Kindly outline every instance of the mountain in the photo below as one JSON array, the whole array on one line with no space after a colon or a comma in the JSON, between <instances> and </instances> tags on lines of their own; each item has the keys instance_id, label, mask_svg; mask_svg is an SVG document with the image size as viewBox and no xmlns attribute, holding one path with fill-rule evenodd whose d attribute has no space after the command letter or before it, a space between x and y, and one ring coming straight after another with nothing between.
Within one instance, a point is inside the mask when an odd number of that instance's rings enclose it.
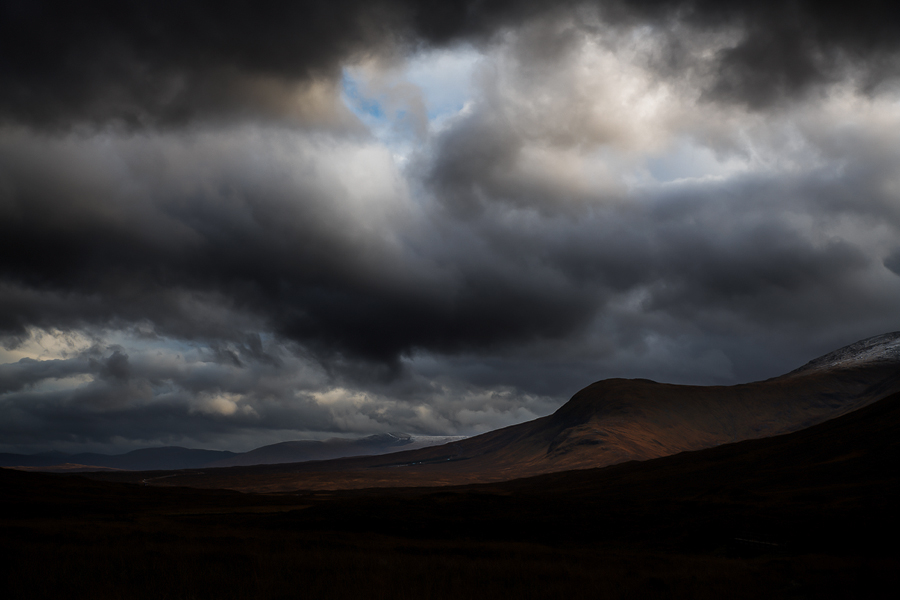
<instances>
[{"instance_id":1,"label":"mountain","mask_svg":"<svg viewBox=\"0 0 900 600\"><path fill-rule=\"evenodd\" d=\"M115 469L132 471L198 469L203 468L288 463L356 456L367 456L421 448L464 438L460 436L414 436L404 433L374 434L361 439L333 438L322 441L312 440L291 441L265 446L243 453L224 451L190 449L179 447L166 447L141 449L118 455L109 455L94 453L71 454L59 452L50 452L28 455L8 453L0 453L0 467L17 467L50 471L70 472L75 464L82 471Z\"/></svg>"},{"instance_id":2,"label":"mountain","mask_svg":"<svg viewBox=\"0 0 900 600\"><path fill-rule=\"evenodd\" d=\"M811 361L805 365L788 374L788 376L839 369L846 369L861 366L896 366L900 361L900 332L893 332L865 339L841 348Z\"/></svg>"},{"instance_id":3,"label":"mountain","mask_svg":"<svg viewBox=\"0 0 900 600\"><path fill-rule=\"evenodd\" d=\"M860 409L794 433L734 443L645 461L635 461L606 467L558 472L501 482L434 489L377 489L300 496L311 505L320 497L326 517L313 510L301 513L312 522L331 518L347 531L371 531L384 535L406 530L415 536L426 530L433 538L500 539L529 539L551 544L567 541L585 545L609 542L650 546L654 548L725 555L772 554L783 561L785 554L898 556L895 540L900 528L900 514L895 510L900 500L900 392ZM840 597L872 597L858 592ZM788 597L830 597L813 594Z\"/></svg>"},{"instance_id":4,"label":"mountain","mask_svg":"<svg viewBox=\"0 0 900 600\"><path fill-rule=\"evenodd\" d=\"M196 449L171 446L141 449L118 455L110 455L95 453L70 454L59 452L50 452L28 455L5 453L0 454L0 466L45 467L59 466L62 471L65 464L76 464L87 470L92 467L140 471L145 470L171 470L201 468L215 461L226 459L235 455L234 452Z\"/></svg>"},{"instance_id":5,"label":"mountain","mask_svg":"<svg viewBox=\"0 0 900 600\"><path fill-rule=\"evenodd\" d=\"M759 382L730 386L693 386L664 384L642 379L609 379L587 386L552 415L452 443L384 456L351 458L295 464L206 470L202 473L187 472L159 480L159 484L266 491L432 485L500 481L546 473L607 466L634 460L644 460L746 440L773 436L797 431L864 407L900 390L900 331L864 340L823 356L786 375ZM107 474L103 477L118 478L119 474Z\"/></svg>"},{"instance_id":6,"label":"mountain","mask_svg":"<svg viewBox=\"0 0 900 600\"><path fill-rule=\"evenodd\" d=\"M68 463L62 463L49 466L18 466L12 467L17 470L24 471L51 473L81 473L105 471L120 471L122 470L109 467L101 467L97 466Z\"/></svg>"},{"instance_id":7,"label":"mountain","mask_svg":"<svg viewBox=\"0 0 900 600\"><path fill-rule=\"evenodd\" d=\"M253 465L291 463L356 456L378 455L425 447L461 438L445 436L430 436L414 437L405 433L387 433L371 435L360 439L332 438L321 441L310 440L290 441L266 446L211 463L209 467L248 466Z\"/></svg>"}]
</instances>

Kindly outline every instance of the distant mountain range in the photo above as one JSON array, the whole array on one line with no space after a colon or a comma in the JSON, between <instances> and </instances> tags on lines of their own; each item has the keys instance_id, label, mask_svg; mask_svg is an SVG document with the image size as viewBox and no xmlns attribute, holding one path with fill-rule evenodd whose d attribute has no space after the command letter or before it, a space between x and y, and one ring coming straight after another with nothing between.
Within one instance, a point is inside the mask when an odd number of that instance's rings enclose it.
<instances>
[{"instance_id":1,"label":"distant mountain range","mask_svg":"<svg viewBox=\"0 0 900 600\"><path fill-rule=\"evenodd\" d=\"M96 453L84 453L72 454L60 452L50 452L28 455L5 453L0 453L0 466L49 467L66 464L129 470L169 470L201 468L210 463L236 456L234 452L183 448L171 446L141 449L118 455L108 455Z\"/></svg>"},{"instance_id":2,"label":"distant mountain range","mask_svg":"<svg viewBox=\"0 0 900 600\"><path fill-rule=\"evenodd\" d=\"M373 435L359 439L333 438L322 441L305 440L284 442L266 446L244 453L221 459L208 465L210 467L248 466L252 465L293 463L305 461L324 460L354 456L365 456L386 454L400 451L417 449L463 439L463 436L419 436L415 437L405 433L387 433Z\"/></svg>"},{"instance_id":3,"label":"distant mountain range","mask_svg":"<svg viewBox=\"0 0 900 600\"><path fill-rule=\"evenodd\" d=\"M185 448L176 446L141 449L118 455L108 455L96 453L74 453L50 452L28 455L8 453L0 453L0 467L23 467L35 470L81 471L113 469L135 471L195 469L200 468L298 462L391 453L402 450L413 449L460 439L460 437L440 436L424 436L414 437L405 433L387 433L373 435L359 439L335 438L320 441L316 440L290 441L266 446L243 453Z\"/></svg>"},{"instance_id":4,"label":"distant mountain range","mask_svg":"<svg viewBox=\"0 0 900 600\"><path fill-rule=\"evenodd\" d=\"M900 390L900 331L857 342L817 359L788 374L764 381L732 386L693 386L662 384L647 380L608 379L584 388L552 415L448 444L394 453L390 456L368 456L292 464L274 464L184 472L156 480L156 484L273 492L289 490L438 485L499 481L547 473L601 467L636 460L645 460L747 440L794 432L865 407ZM108 473L99 476L107 479L132 480L127 475Z\"/></svg>"}]
</instances>

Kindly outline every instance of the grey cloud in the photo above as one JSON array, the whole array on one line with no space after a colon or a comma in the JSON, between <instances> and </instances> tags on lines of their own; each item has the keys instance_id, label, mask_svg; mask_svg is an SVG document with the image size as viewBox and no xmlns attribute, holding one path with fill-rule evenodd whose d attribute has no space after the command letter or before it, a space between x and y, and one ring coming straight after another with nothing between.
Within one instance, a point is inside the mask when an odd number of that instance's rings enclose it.
<instances>
[{"instance_id":1,"label":"grey cloud","mask_svg":"<svg viewBox=\"0 0 900 600\"><path fill-rule=\"evenodd\" d=\"M85 372L88 363L84 360L73 361L69 360L36 360L28 358L22 358L18 362L0 365L0 393L5 393L17 391L46 379L60 379Z\"/></svg>"},{"instance_id":2,"label":"grey cloud","mask_svg":"<svg viewBox=\"0 0 900 600\"><path fill-rule=\"evenodd\" d=\"M884 266L896 275L900 276L900 247L886 257L883 262Z\"/></svg>"},{"instance_id":3,"label":"grey cloud","mask_svg":"<svg viewBox=\"0 0 900 600\"><path fill-rule=\"evenodd\" d=\"M92 360L92 364L97 370L100 378L122 383L127 382L131 375L131 371L128 359L128 355L124 353L117 347L109 357L101 361Z\"/></svg>"},{"instance_id":4,"label":"grey cloud","mask_svg":"<svg viewBox=\"0 0 900 600\"><path fill-rule=\"evenodd\" d=\"M341 65L359 56L404 52L419 45L440 45L463 41L483 43L522 24L571 10L577 21L598 10L603 20L617 27L650 26L663 33L683 21L693 31L735 30L740 38L722 50L713 66L715 78L707 90L710 98L760 107L805 93L817 84L844 77L847 64L863 85L870 88L886 77L896 76L899 20L895 5L877 0L862 0L848 10L844 5L806 0L760 2L696 0L540 3L533 0L430 2L407 0L308 2L177 2L97 1L76 3L48 0L29 2L6 0L0 7L0 84L0 121L59 130L80 124L118 124L136 128L253 118L353 129L353 121L346 112L333 109L327 99L336 99ZM529 47L536 56L554 54L562 37L550 36ZM671 67L680 64L677 59L663 61Z\"/></svg>"},{"instance_id":5,"label":"grey cloud","mask_svg":"<svg viewBox=\"0 0 900 600\"><path fill-rule=\"evenodd\" d=\"M509 388L476 389L449 376L439 385L413 374L359 388L350 382L296 374L310 366L274 346L265 348L269 353L282 354L286 369L242 355L242 366L196 360L205 353L199 345L195 357L176 356L170 348L163 357L148 351L128 358L128 380L106 376L110 364L121 365L125 357L118 348L91 348L78 357L61 361L33 361L25 359L0 370L6 391L0 396L1 432L5 449L87 446L102 450L152 443L231 445L241 442L241 447L324 433L357 435L398 428L418 434L475 432L543 414L556 403L550 398L524 397ZM93 375L95 380L74 388L59 389L39 385L58 377L81 374ZM33 387L5 385L17 377L38 385ZM328 396L323 402L316 398L322 392Z\"/></svg>"},{"instance_id":6,"label":"grey cloud","mask_svg":"<svg viewBox=\"0 0 900 600\"><path fill-rule=\"evenodd\" d=\"M278 2L267 8L240 2L198 2L90 2L76 5L64 2L3 3L2 72L5 90L0 108L7 119L52 127L67 126L72 120L99 123L118 121L130 126L185 123L198 118L237 117L248 109L257 114L289 118L291 85L332 80L339 61L350 54L384 44L384 34L378 30L377 22L392 21L390 12L351 0L335 4Z\"/></svg>"},{"instance_id":7,"label":"grey cloud","mask_svg":"<svg viewBox=\"0 0 900 600\"><path fill-rule=\"evenodd\" d=\"M845 241L835 241L819 245L776 221L740 226L724 225L715 218L697 220L694 212L691 217L684 216L675 223L668 223L658 229L660 254L655 265L658 271L653 278L646 308L691 317L718 311L728 312L734 320L744 319L757 324L779 322L785 324L825 324L841 314L848 299L839 291L853 288L854 280L871 266L871 259L858 247ZM861 294L851 305L853 313L868 299Z\"/></svg>"},{"instance_id":8,"label":"grey cloud","mask_svg":"<svg viewBox=\"0 0 900 600\"><path fill-rule=\"evenodd\" d=\"M743 41L736 46L720 50L715 83L706 91L706 97L744 104L754 108L765 107L802 94L817 85L832 82L842 75L838 70L838 58L832 55L829 49L817 48L801 34L803 23L798 23L787 27L777 22L779 15L772 16L773 23L758 26L760 31L754 31Z\"/></svg>"},{"instance_id":9,"label":"grey cloud","mask_svg":"<svg viewBox=\"0 0 900 600\"><path fill-rule=\"evenodd\" d=\"M900 155L873 130L847 128L837 131L813 116L782 118L804 141L783 141L771 132L756 131L758 147L743 147L727 140L743 161L758 153L776 166L717 182L709 180L670 186L668 191L575 190L564 180L537 181L521 168L522 157L532 148L554 143L559 151L588 151L610 141L597 136L586 146L574 139L562 144L550 134L529 135L529 120L545 120L548 128L583 123L579 109L563 102L553 110L517 111L517 105L546 92L545 81L525 79L512 102L494 94L493 79L473 107L437 139L422 168L445 216L458 219L489 242L489 257L515 257L506 268L526 280L542 272L562 277L569 295L590 298L589 318L571 329L565 340L589 355L598 351L579 342L585 331L611 321L619 325L604 332L617 342L618 355L640 349L646 337L704 341L696 345L698 356L717 346L727 347L732 365L703 376L724 381L776 375L778 362L749 357L728 341L729 335L758 340L760 345L797 344L799 338L817 330L840 340L835 323L866 322L865 333L892 328L896 312L894 292L878 278L880 245L898 233L895 174ZM660 136L677 136L681 130L703 138L708 122L754 123L739 112L711 113L706 123L680 123ZM880 230L881 243L860 233L871 229ZM556 94L568 100L574 95L564 86ZM783 328L780 334L763 334L761 328ZM799 166L781 169L779 159ZM781 362L799 360L786 354L778 357ZM620 372L631 372L629 365L619 364ZM631 303L626 313L616 307Z\"/></svg>"},{"instance_id":10,"label":"grey cloud","mask_svg":"<svg viewBox=\"0 0 900 600\"><path fill-rule=\"evenodd\" d=\"M158 362L150 354L131 361L118 349L106 349L99 359L87 359L93 352L71 359L52 361L21 360L17 363L3 365L0 376L5 392L0 400L0 411L3 415L2 436L6 447L42 439L45 445L79 443L109 446L119 440L133 443L212 439L244 430L279 431L285 430L340 431L329 412L312 401L292 394L289 373L279 373L276 378L280 380L275 388L266 380L274 375L271 366L254 362L252 358L244 357L245 367L236 371L211 364L181 360ZM75 375L93 375L95 380L79 386L60 389L32 387L45 381ZM222 393L239 395L240 406L254 409L229 411L209 400Z\"/></svg>"},{"instance_id":11,"label":"grey cloud","mask_svg":"<svg viewBox=\"0 0 900 600\"><path fill-rule=\"evenodd\" d=\"M759 109L807 96L820 85L846 79L853 81L862 89L869 89L886 79L895 79L898 73L898 8L891 3L874 0L854 4L852 8L840 3L806 0L749 2L742 0L664 0L644 2L621 2L610 12L615 18L631 23L645 19L663 31L675 23L684 23L700 35L705 31L731 31L736 39L721 49L709 66L714 79L704 86L706 98ZM696 59L674 58L668 61L669 67L695 68ZM677 52L681 46L677 41L668 47Z\"/></svg>"},{"instance_id":12,"label":"grey cloud","mask_svg":"<svg viewBox=\"0 0 900 600\"><path fill-rule=\"evenodd\" d=\"M6 145L3 178L8 184L0 203L11 217L2 222L3 277L6 282L4 329L11 335L20 335L29 326L124 326L137 321L151 322L160 334L242 342L252 333L267 328L325 355L339 353L386 361L416 347L452 349L560 335L589 316L589 301L581 296L562 293L566 283L514 278L502 272L506 265L473 256L463 272L456 268L453 247L446 259L424 247L424 261L391 242L392 226L403 226L404 215L373 230L355 215L342 213L342 191L329 189L329 182L312 176L286 179L287 165L262 168L262 173L239 163L252 149L220 156L214 140L208 146L196 146L190 160L197 163L210 158L216 166L212 173L198 174L180 165L144 174L139 170L151 151L122 147L117 160L129 166L128 179L119 180L104 171L104 153L68 172L64 162L50 183L36 174L48 154L57 152L53 141L43 154L37 141L32 164L23 159L23 145ZM178 140L159 142L159 152L171 144L177 153ZM72 160L71 156L59 151L60 160Z\"/></svg>"},{"instance_id":13,"label":"grey cloud","mask_svg":"<svg viewBox=\"0 0 900 600\"><path fill-rule=\"evenodd\" d=\"M74 123L120 123L129 127L181 125L195 120L210 121L250 118L346 122L346 112L317 114L316 95L322 93L336 98L334 91L343 61L370 54L390 54L419 42L445 43L461 36L490 34L491 29L534 12L539 4L531 1L481 5L469 2L423 3L401 0L375 1L339 0L335 2L293 1L256 2L191 0L187 2L113 2L102 0L76 4L51 0L31 2L5 1L0 8L0 78L5 92L0 97L0 117L8 121L52 128L65 128ZM292 96L303 98L300 107Z\"/></svg>"}]
</instances>

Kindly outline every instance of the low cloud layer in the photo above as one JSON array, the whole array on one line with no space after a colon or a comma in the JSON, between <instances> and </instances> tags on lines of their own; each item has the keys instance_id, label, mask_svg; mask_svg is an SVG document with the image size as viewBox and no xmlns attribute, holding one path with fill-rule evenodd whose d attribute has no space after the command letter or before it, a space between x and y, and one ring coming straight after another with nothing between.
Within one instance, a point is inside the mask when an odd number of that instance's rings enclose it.
<instances>
[{"instance_id":1,"label":"low cloud layer","mask_svg":"<svg viewBox=\"0 0 900 600\"><path fill-rule=\"evenodd\" d=\"M862 3L851 16L818 3L697 2L543 3L441 3L439 9L409 2L258 5L186 3L83 5L5 2L0 47L0 395L4 450L113 450L163 444L243 450L280 440L403 430L411 433L469 435L548 414L581 387L603 377L645 377L674 382L731 383L778 375L844 343L898 328L900 288L900 94L896 86L899 22L879 3Z\"/></svg>"}]
</instances>

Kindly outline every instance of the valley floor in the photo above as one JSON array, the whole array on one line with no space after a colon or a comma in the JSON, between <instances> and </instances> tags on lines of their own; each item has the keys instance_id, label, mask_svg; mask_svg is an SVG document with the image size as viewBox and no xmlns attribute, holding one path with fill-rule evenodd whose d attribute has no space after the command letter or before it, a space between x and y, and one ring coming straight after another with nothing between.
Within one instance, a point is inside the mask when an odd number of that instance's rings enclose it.
<instances>
[{"instance_id":1,"label":"valley floor","mask_svg":"<svg viewBox=\"0 0 900 600\"><path fill-rule=\"evenodd\" d=\"M585 503L554 505L546 499L472 490L422 494L412 489L400 494L350 493L333 496L251 496L166 489L147 498L145 489L107 488L108 484L67 481L68 491L84 501L71 503L36 502L2 518L3 545L9 550L4 587L9 598L205 598L228 599L341 598L421 599L426 598L890 598L900 580L900 556L862 545L839 522L833 542L817 549L779 537L779 529L760 529L760 519L746 521L746 515L704 516L710 506L682 506L656 511L653 501L613 514L602 504L593 520Z\"/></svg>"}]
</instances>

